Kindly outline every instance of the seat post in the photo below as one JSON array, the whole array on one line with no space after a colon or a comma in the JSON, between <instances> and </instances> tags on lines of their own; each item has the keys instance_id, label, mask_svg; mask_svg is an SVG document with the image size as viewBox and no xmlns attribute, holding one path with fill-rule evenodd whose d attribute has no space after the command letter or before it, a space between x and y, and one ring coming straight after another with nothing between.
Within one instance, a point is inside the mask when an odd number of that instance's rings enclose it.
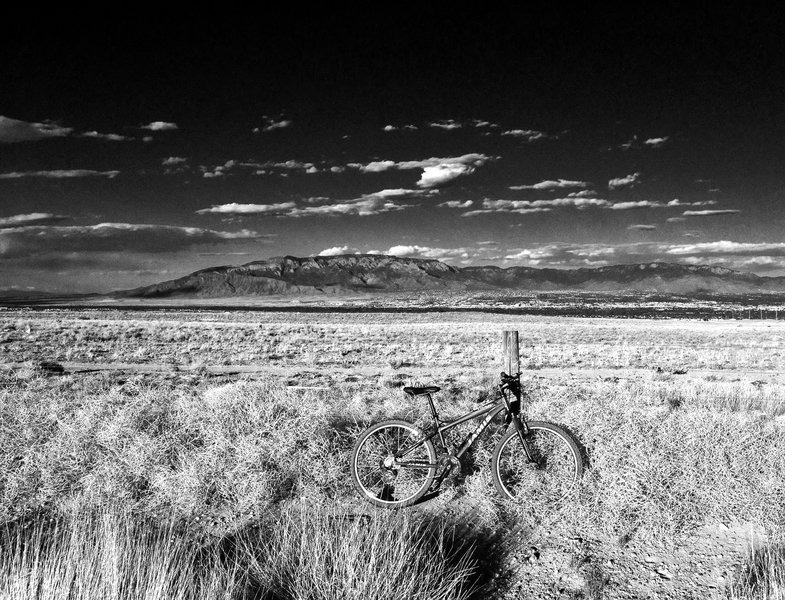
<instances>
[{"instance_id":1,"label":"seat post","mask_svg":"<svg viewBox=\"0 0 785 600\"><path fill-rule=\"evenodd\" d=\"M436 426L437 430L442 446L446 448L444 437L440 429L441 425L435 406L430 393L426 393L425 395L427 398L430 408L434 422Z\"/></svg>"}]
</instances>

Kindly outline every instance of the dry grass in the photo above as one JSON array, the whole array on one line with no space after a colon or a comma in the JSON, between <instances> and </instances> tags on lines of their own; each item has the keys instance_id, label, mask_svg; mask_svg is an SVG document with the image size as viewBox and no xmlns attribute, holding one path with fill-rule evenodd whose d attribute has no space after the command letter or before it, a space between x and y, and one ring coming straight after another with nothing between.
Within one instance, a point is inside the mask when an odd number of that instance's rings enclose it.
<instances>
[{"instance_id":1,"label":"dry grass","mask_svg":"<svg viewBox=\"0 0 785 600\"><path fill-rule=\"evenodd\" d=\"M8 385L0 394L0 513L7 520L44 507L65 510L74 503L100 506L111 500L150 514L171 514L197 528L219 534L243 527L283 501L300 498L325 503L355 497L348 478L348 453L359 430L371 421L395 416L423 423L429 419L424 401L408 399L399 389L344 387L324 392L291 389L271 381L233 383L217 386L119 385L97 378L92 388L81 379L36 377ZM579 531L598 531L609 536L672 536L693 530L708 520L723 522L750 521L768 529L785 524L785 431L777 408L769 412L739 410L734 393L708 407L709 394L681 394L678 404L672 400L672 381L604 382L595 380L577 384L543 382L532 389L528 415L566 424L585 446L589 467L576 496L558 508L540 506L534 499L524 504L520 517L535 523L555 518ZM493 429L474 449L464 474L448 493L468 495L489 522L502 522L504 508L491 489L487 469L495 435ZM441 405L446 415L467 412L474 404L466 394ZM475 388L489 390L489 381L477 381Z\"/></svg>"},{"instance_id":2,"label":"dry grass","mask_svg":"<svg viewBox=\"0 0 785 600\"><path fill-rule=\"evenodd\" d=\"M388 591L372 572L352 571L366 557L390 550L384 567L403 574L395 587L414 597L461 597L471 581L465 556L419 521L345 521L329 510L357 501L348 473L348 455L359 430L372 421L397 417L423 423L429 419L425 402L405 397L398 386L431 382L445 389L436 399L445 416L466 412L494 389L500 329L518 329L522 332L527 369L551 365L579 368L647 367L646 373L602 378L533 375L527 415L564 424L574 432L586 450L589 468L575 494L559 506L541 506L532 498L513 508L494 494L487 469L497 430L478 442L460 475L447 481L442 498L464 499L473 510L479 529L491 537L508 527L553 524L580 537L672 541L708 523L752 523L773 536L785 526L785 386L774 377L758 381L653 372L651 366L763 370L784 367L785 330L768 324L645 322L564 319L482 320L464 316L441 323L413 323L388 315L363 316L350 323L340 316L277 317L245 314L199 315L127 323L121 314L90 321L19 314L3 316L5 356L35 361L60 352L86 360L169 361L173 364L264 363L325 372L341 367L378 370L379 378L342 383L320 391L287 388L286 380L267 376L256 381L210 382L197 373L175 378L100 374L47 377L41 372L0 372L0 523L32 523L21 537L4 537L3 573L47 573L54 585L68 573L63 556L78 556L83 581L131 581L132 575L113 573L105 557L113 555L155 591L175 583L154 573L177 572L190 581L174 586L198 598L202 590L263 588L276 597L308 597L309 588L325 598L338 580L350 582L340 597L383 597ZM749 569L732 590L736 598L772 598L782 581L781 552L752 556ZM99 538L123 540L124 531L162 556L145 566L135 558L149 552L119 540L111 552L99 545ZM77 510L100 515L109 504L136 519L91 518L78 530L69 519ZM208 549L195 565L181 549L195 539ZM220 559L219 579L204 579L201 565ZM414 565L429 587L413 590L413 575L401 565ZM421 558L432 551L445 571L428 571ZM287 506L304 502L316 511L292 512ZM33 518L43 513L54 516L53 524ZM217 552L233 539L231 552ZM116 528L114 539L100 528Z\"/></svg>"},{"instance_id":3,"label":"dry grass","mask_svg":"<svg viewBox=\"0 0 785 600\"><path fill-rule=\"evenodd\" d=\"M469 597L474 571L470 548L458 544L446 545L443 531L402 515L378 515L370 519L347 522L344 514L290 506L274 516L268 516L261 527L247 528L226 539L209 539L199 544L175 520L155 521L122 509L103 508L98 511L82 508L66 517L40 515L30 520L13 523L0 530L0 597L4 600L97 600L170 600L362 598L461 600Z\"/></svg>"},{"instance_id":4,"label":"dry grass","mask_svg":"<svg viewBox=\"0 0 785 600\"><path fill-rule=\"evenodd\" d=\"M740 575L735 578L729 588L727 596L731 600L780 600L785 597L785 545L770 544L759 548L755 548L750 551L748 561Z\"/></svg>"},{"instance_id":5,"label":"dry grass","mask_svg":"<svg viewBox=\"0 0 785 600\"><path fill-rule=\"evenodd\" d=\"M210 365L270 365L301 368L347 368L368 365L477 370L478 365L494 364L499 358L499 332L504 329L519 329L525 369L564 368L635 368L749 370L785 370L785 321L698 321L553 318L462 313L450 314L366 314L223 312L153 312L141 314L128 311L57 311L28 312L9 310L0 313L0 361L18 362L45 359L76 362L162 364L183 366Z\"/></svg>"}]
</instances>

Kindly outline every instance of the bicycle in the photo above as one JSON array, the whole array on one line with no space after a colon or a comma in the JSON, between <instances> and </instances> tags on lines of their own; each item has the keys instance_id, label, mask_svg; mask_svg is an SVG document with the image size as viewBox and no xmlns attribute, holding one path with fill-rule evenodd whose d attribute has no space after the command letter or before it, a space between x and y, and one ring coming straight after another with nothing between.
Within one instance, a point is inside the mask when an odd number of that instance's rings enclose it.
<instances>
[{"instance_id":1,"label":"bicycle","mask_svg":"<svg viewBox=\"0 0 785 600\"><path fill-rule=\"evenodd\" d=\"M578 445L570 433L556 424L542 421L527 421L521 411L522 390L519 373L514 375L501 374L501 382L498 386L498 397L484 404L475 410L450 421L440 420L431 395L441 390L437 386L406 387L402 390L413 397L426 396L434 423L424 432L406 420L386 420L370 426L359 437L354 447L350 467L353 483L364 499L377 506L393 509L411 506L430 491L436 492L444 480L455 468L459 468L461 458L497 415L505 413L505 432L496 444L491 462L493 483L498 493L508 501L528 495L536 496L539 501L557 501L564 498L583 473L583 461ZM446 444L444 432L478 417L484 417L456 450ZM434 445L434 440L441 446L438 455Z\"/></svg>"}]
</instances>

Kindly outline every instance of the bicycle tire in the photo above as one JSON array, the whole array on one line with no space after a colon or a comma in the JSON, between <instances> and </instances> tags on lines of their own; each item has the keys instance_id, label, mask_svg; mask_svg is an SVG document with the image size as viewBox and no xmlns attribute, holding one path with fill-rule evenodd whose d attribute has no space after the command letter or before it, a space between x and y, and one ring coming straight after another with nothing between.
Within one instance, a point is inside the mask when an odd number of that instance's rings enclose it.
<instances>
[{"instance_id":1,"label":"bicycle tire","mask_svg":"<svg viewBox=\"0 0 785 600\"><path fill-rule=\"evenodd\" d=\"M377 506L392 509L402 508L413 504L427 492L433 481L436 471L435 466L416 468L408 468L395 460L395 454L416 440L423 437L422 432L413 424L403 420L387 420L368 427L359 437L352 452L350 467L353 483L364 499ZM432 466L437 463L435 450L431 441L426 439L407 460L425 461Z\"/></svg>"},{"instance_id":2,"label":"bicycle tire","mask_svg":"<svg viewBox=\"0 0 785 600\"><path fill-rule=\"evenodd\" d=\"M506 500L519 500L525 497L530 497L535 501L545 503L559 501L567 495L583 473L583 461L580 449L571 435L560 426L547 422L531 421L527 423L530 432L526 439L529 449L538 465L531 464L519 442L517 430L512 428L500 439L495 448L492 460L492 478L497 491Z\"/></svg>"}]
</instances>

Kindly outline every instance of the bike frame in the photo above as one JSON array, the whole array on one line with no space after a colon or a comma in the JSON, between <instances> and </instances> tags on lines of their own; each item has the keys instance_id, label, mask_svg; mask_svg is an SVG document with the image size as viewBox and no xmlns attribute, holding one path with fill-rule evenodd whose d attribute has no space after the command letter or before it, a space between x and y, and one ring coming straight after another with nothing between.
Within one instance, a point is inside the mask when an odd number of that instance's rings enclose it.
<instances>
[{"instance_id":1,"label":"bike frame","mask_svg":"<svg viewBox=\"0 0 785 600\"><path fill-rule=\"evenodd\" d=\"M520 402L521 392L520 384L518 378L510 378L499 385L502 402L494 400L487 403L475 410L462 416L455 420L446 422L440 419L430 394L424 394L428 401L434 423L435 429L401 454L398 458L403 458L428 441L438 436L443 452L458 459L465 453L488 426L494 418L502 412L506 412L508 416L508 423L512 422L518 433L528 459L533 463L525 438L529 431L524 418L521 418L519 408L513 408L508 392L515 397L515 401ZM485 415L485 417L465 439L455 453L450 453L444 438L445 432L466 422ZM417 468L427 468L438 467L440 463L433 464L420 461L401 461L401 466Z\"/></svg>"}]
</instances>

